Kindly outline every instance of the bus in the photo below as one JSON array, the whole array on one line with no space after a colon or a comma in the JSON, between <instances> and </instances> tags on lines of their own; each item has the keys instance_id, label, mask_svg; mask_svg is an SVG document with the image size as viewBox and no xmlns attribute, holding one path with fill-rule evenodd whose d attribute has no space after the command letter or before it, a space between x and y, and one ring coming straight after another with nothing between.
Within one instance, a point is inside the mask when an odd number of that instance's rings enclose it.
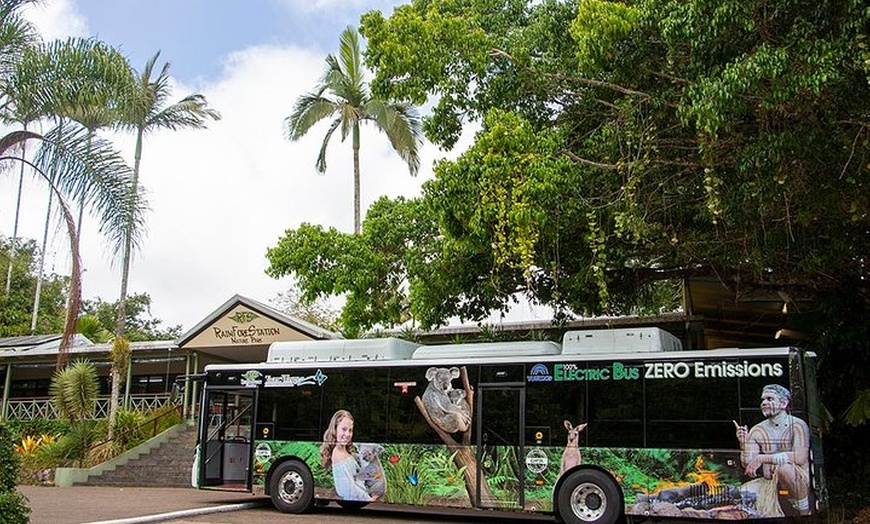
<instances>
[{"instance_id":1,"label":"bus","mask_svg":"<svg viewBox=\"0 0 870 524\"><path fill-rule=\"evenodd\" d=\"M201 489L261 492L282 512L301 512L333 502L350 509L371 503L546 513L567 524L613 524L634 517L668 517L713 520L768 519L811 515L824 509L826 494L821 441L821 422L813 354L796 347L682 350L678 338L657 328L568 331L561 340L422 345L395 338L282 342L271 344L266 363L212 364L204 368L193 485Z\"/></svg>"}]
</instances>

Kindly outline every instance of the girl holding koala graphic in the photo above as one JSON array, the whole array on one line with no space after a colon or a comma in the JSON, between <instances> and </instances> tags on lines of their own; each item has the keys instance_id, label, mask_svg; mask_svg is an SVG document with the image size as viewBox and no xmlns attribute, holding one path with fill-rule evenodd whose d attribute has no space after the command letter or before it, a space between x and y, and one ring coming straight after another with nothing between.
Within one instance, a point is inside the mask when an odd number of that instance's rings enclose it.
<instances>
[{"instance_id":1,"label":"girl holding koala graphic","mask_svg":"<svg viewBox=\"0 0 870 524\"><path fill-rule=\"evenodd\" d=\"M322 465L328 470L331 466L336 493L344 500L369 501L377 500L366 491L364 485L357 478L360 466L354 454L355 450L352 441L354 420L350 412L343 410L338 410L333 415L325 432L320 450Z\"/></svg>"}]
</instances>

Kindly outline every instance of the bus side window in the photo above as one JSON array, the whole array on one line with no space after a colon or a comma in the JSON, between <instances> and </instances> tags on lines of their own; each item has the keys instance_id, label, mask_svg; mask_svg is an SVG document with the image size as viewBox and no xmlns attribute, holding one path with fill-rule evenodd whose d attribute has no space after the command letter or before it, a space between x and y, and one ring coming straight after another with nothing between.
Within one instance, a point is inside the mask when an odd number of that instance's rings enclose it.
<instances>
[{"instance_id":1,"label":"bus side window","mask_svg":"<svg viewBox=\"0 0 870 524\"><path fill-rule=\"evenodd\" d=\"M316 441L320 440L322 433L319 434L320 416L320 388L315 386L304 386L297 388L267 388L261 391L258 415L259 422L272 423L274 427L270 438L278 440L293 440Z\"/></svg>"},{"instance_id":2,"label":"bus side window","mask_svg":"<svg viewBox=\"0 0 870 524\"><path fill-rule=\"evenodd\" d=\"M732 421L739 412L738 382L736 378L705 377L697 378L691 376L682 378L645 379L646 395L646 447L655 448L734 449L737 444Z\"/></svg>"},{"instance_id":3,"label":"bus side window","mask_svg":"<svg viewBox=\"0 0 870 524\"><path fill-rule=\"evenodd\" d=\"M323 385L324 395L320 435L324 433L327 425L335 412L339 410L348 410L354 419L354 430L353 441L358 442L385 442L388 413L387 404L389 370L384 368L373 368L369 369L330 369L329 378Z\"/></svg>"},{"instance_id":4,"label":"bus side window","mask_svg":"<svg viewBox=\"0 0 870 524\"><path fill-rule=\"evenodd\" d=\"M617 447L642 447L644 443L643 418L643 384L641 380L630 380L614 381L612 377L608 380L588 381L588 425L585 431L588 446ZM594 373L597 369L607 370L611 364L604 364L591 368L590 377L607 376Z\"/></svg>"},{"instance_id":5,"label":"bus side window","mask_svg":"<svg viewBox=\"0 0 870 524\"><path fill-rule=\"evenodd\" d=\"M415 402L415 397L421 397L429 384L425 377L426 368L412 367L391 368L389 377L388 396L387 438L389 442L400 443L431 444L443 444L439 436L428 424ZM469 369L470 378L472 370Z\"/></svg>"}]
</instances>

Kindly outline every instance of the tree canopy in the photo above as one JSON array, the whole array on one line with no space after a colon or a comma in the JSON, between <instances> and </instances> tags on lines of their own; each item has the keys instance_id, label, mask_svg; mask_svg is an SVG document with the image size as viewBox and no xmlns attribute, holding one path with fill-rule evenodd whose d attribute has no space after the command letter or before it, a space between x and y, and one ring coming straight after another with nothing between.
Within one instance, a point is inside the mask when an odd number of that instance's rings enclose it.
<instances>
[{"instance_id":1,"label":"tree canopy","mask_svg":"<svg viewBox=\"0 0 870 524\"><path fill-rule=\"evenodd\" d=\"M134 293L126 298L125 317L125 338L132 342L162 340L172 340L179 337L182 332L182 325L163 327L163 320L151 316L151 296L147 293ZM112 336L117 320L119 302L105 302L99 297L84 301L81 308L84 314L97 322L86 321L92 333L102 333L93 342L107 342Z\"/></svg>"},{"instance_id":2,"label":"tree canopy","mask_svg":"<svg viewBox=\"0 0 870 524\"><path fill-rule=\"evenodd\" d=\"M424 327L437 325L454 315L479 321L493 309L504 309L518 293L567 313L627 313L644 304L667 304L668 282L697 274L718 275L723 282L817 295L846 286L862 287L870 238L867 191L870 147L870 64L866 41L869 14L862 2L794 2L647 0L630 3L604 1L414 0L386 17L374 10L362 17L361 31L367 39L366 61L375 74L371 87L376 95L435 106L423 120L427 138L449 149L470 121L481 125L473 144L456 160L438 162L419 200L393 203L412 207L430 219L433 228L400 236L408 225L395 223L380 238L396 240L387 252L404 258L397 290ZM348 288L322 285L343 261L324 245L344 242L302 226L269 251L272 275L295 273L310 297ZM399 317L378 314L373 302L361 317L350 300L342 317L391 323ZM289 237L315 256L292 264L283 250ZM371 294L385 283L372 278ZM380 266L370 265L370 274L379 274Z\"/></svg>"},{"instance_id":3,"label":"tree canopy","mask_svg":"<svg viewBox=\"0 0 870 524\"><path fill-rule=\"evenodd\" d=\"M44 275L41 291L41 304L42 314L39 316L35 331L31 333L31 315L34 291L36 286L37 257L38 249L34 240L18 240L14 258L12 255L10 239L0 236L0 274L6 275L10 262L14 267L11 276L9 294L0 295L0 337L22 336L33 334L55 334L63 331L66 299L70 278L54 274Z\"/></svg>"}]
</instances>

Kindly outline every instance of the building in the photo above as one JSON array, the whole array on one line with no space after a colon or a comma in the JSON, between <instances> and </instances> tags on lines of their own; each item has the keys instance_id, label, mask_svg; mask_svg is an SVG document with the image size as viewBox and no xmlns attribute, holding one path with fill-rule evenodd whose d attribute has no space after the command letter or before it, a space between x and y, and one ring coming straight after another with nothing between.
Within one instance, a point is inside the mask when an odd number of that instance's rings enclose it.
<instances>
[{"instance_id":1,"label":"building","mask_svg":"<svg viewBox=\"0 0 870 524\"><path fill-rule=\"evenodd\" d=\"M129 409L148 409L164 405L168 400L182 404L186 416L193 413L196 396L196 384L183 388L184 394L181 399L173 395L173 385L177 378L196 373L209 363L226 362L259 362L265 360L269 345L276 341L311 340L338 338L337 334L285 314L267 305L236 295L176 340L139 342L131 343L132 356L125 381L122 405ZM3 386L0 419L31 419L57 416L48 396L51 380L55 371L61 334L0 338L0 382ZM94 416L99 419L107 416L110 390L110 344L95 344L85 337L77 336L68 352L68 362L85 358L97 367L100 384L100 396Z\"/></svg>"}]
</instances>

